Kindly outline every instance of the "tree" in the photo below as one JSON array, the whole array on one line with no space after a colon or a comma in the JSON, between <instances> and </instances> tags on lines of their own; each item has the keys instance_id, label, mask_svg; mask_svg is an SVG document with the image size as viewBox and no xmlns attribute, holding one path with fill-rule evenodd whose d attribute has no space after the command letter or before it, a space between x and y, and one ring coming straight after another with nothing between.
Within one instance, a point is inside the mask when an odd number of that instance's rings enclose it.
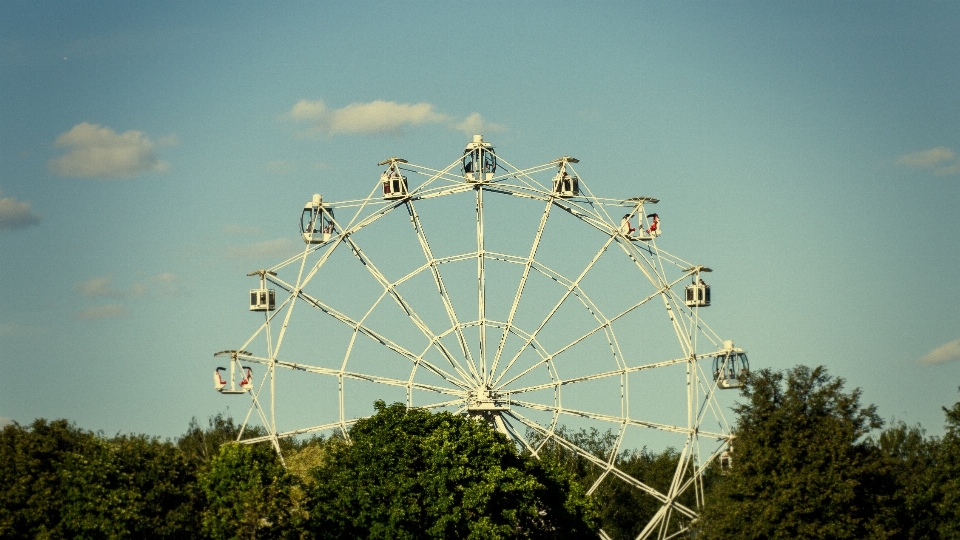
<instances>
[{"instance_id":1,"label":"tree","mask_svg":"<svg viewBox=\"0 0 960 540\"><path fill-rule=\"evenodd\" d=\"M935 515L937 536L930 537L946 539L960 539L960 401L950 409L944 408L946 419L946 433L936 446L934 452L934 464L929 470L929 474L926 478L930 491L929 495Z\"/></svg>"},{"instance_id":2,"label":"tree","mask_svg":"<svg viewBox=\"0 0 960 540\"><path fill-rule=\"evenodd\" d=\"M196 485L194 470L172 444L143 436L124 436L108 440L73 426L65 420L47 421L38 418L28 429L16 424L5 427L0 435L0 527L1 538L181 538L195 536L198 531Z\"/></svg>"},{"instance_id":3,"label":"tree","mask_svg":"<svg viewBox=\"0 0 960 540\"><path fill-rule=\"evenodd\" d=\"M699 538L861 539L894 537L898 531L891 506L895 483L877 447L864 436L882 425L874 406L860 406L860 389L845 393L843 380L829 376L825 368L799 366L784 373L767 369L750 376L741 394L747 401L733 408L737 416L733 469L720 480L709 495L698 526Z\"/></svg>"},{"instance_id":4,"label":"tree","mask_svg":"<svg viewBox=\"0 0 960 540\"><path fill-rule=\"evenodd\" d=\"M0 433L0 525L0 538L59 538L67 536L61 529L61 516L63 503L62 470L61 464L72 454L85 451L93 442L94 436L75 427L65 420L48 421L38 418L27 428L16 423L4 427Z\"/></svg>"},{"instance_id":5,"label":"tree","mask_svg":"<svg viewBox=\"0 0 960 540\"><path fill-rule=\"evenodd\" d=\"M310 530L319 538L500 538L507 537L562 538L595 537L598 527L595 506L576 482L554 462L519 454L512 443L481 421L447 413L434 414L422 409L407 409L402 403L389 406L378 400L375 415L357 422L349 431L350 441L329 440L325 459L314 472L314 482L310 487Z\"/></svg>"},{"instance_id":6,"label":"tree","mask_svg":"<svg viewBox=\"0 0 960 540\"><path fill-rule=\"evenodd\" d=\"M202 527L205 534L215 539L270 538L298 537L302 515L299 506L294 503L293 493L298 480L286 471L273 449L265 445L223 444L200 477L200 485L206 497L206 506L202 518Z\"/></svg>"},{"instance_id":7,"label":"tree","mask_svg":"<svg viewBox=\"0 0 960 540\"><path fill-rule=\"evenodd\" d=\"M881 433L876 443L886 461L886 466L895 480L896 490L892 503L903 539L928 539L937 538L937 517L931 498L933 496L931 478L936 452L939 446L939 440L925 438L924 430L919 426L909 426L902 422L898 422Z\"/></svg>"}]
</instances>

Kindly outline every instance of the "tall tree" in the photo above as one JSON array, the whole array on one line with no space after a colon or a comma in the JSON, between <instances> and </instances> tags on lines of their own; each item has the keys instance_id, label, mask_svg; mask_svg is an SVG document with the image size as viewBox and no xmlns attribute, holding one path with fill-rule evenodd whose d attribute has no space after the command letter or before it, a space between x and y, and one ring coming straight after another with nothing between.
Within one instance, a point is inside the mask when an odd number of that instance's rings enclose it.
<instances>
[{"instance_id":1,"label":"tall tree","mask_svg":"<svg viewBox=\"0 0 960 540\"><path fill-rule=\"evenodd\" d=\"M273 449L265 445L224 444L200 476L200 485L206 497L206 507L203 512L202 525L204 533L209 537L215 539L291 538L299 536L302 514L294 499L294 489L298 480L284 468Z\"/></svg>"},{"instance_id":2,"label":"tall tree","mask_svg":"<svg viewBox=\"0 0 960 540\"><path fill-rule=\"evenodd\" d=\"M383 401L376 402L376 415L356 423L349 431L350 441L328 441L327 454L320 467L315 469L310 516L311 531L319 538L595 538L598 525L594 506L577 483L555 463L518 454L513 444L482 422L449 413L436 414L398 404L387 407Z\"/></svg>"},{"instance_id":3,"label":"tall tree","mask_svg":"<svg viewBox=\"0 0 960 540\"><path fill-rule=\"evenodd\" d=\"M955 540L960 539L960 401L950 409L944 408L946 416L946 432L934 451L934 464L927 479L930 491L930 497L937 521L936 530L940 538Z\"/></svg>"},{"instance_id":4,"label":"tall tree","mask_svg":"<svg viewBox=\"0 0 960 540\"><path fill-rule=\"evenodd\" d=\"M865 435L883 425L874 406L862 406L860 389L844 392L844 380L829 376L825 368L799 366L784 373L766 369L750 376L741 392L746 401L734 407L737 418L733 469L718 482L710 494L699 524L699 538L861 539L894 537L898 531L891 504L895 483L878 449Z\"/></svg>"}]
</instances>

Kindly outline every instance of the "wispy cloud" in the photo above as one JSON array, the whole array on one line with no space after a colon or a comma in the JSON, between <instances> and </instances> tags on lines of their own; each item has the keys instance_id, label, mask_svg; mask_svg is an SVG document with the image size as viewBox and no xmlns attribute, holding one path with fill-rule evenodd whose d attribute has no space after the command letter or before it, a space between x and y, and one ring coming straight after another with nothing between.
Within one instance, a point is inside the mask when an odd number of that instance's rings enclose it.
<instances>
[{"instance_id":1,"label":"wispy cloud","mask_svg":"<svg viewBox=\"0 0 960 540\"><path fill-rule=\"evenodd\" d=\"M178 296L181 292L179 276L169 272L165 272L152 276L150 279L154 284L157 293L163 296Z\"/></svg>"},{"instance_id":2,"label":"wispy cloud","mask_svg":"<svg viewBox=\"0 0 960 540\"><path fill-rule=\"evenodd\" d=\"M958 339L944 344L932 350L920 359L921 364L931 365L940 364L948 362L960 360L960 339Z\"/></svg>"},{"instance_id":3,"label":"wispy cloud","mask_svg":"<svg viewBox=\"0 0 960 540\"><path fill-rule=\"evenodd\" d=\"M92 278L86 281L76 283L74 288L78 295L90 298L105 297L118 298L136 296L141 296L146 293L146 288L143 284L135 283L128 288L118 289L113 286L113 274Z\"/></svg>"},{"instance_id":4,"label":"wispy cloud","mask_svg":"<svg viewBox=\"0 0 960 540\"><path fill-rule=\"evenodd\" d=\"M902 165L931 170L934 174L939 176L960 174L960 161L952 150L941 146L904 155L898 158L897 162Z\"/></svg>"},{"instance_id":5,"label":"wispy cloud","mask_svg":"<svg viewBox=\"0 0 960 540\"><path fill-rule=\"evenodd\" d=\"M176 135L159 138L155 144L144 132L132 130L119 134L108 127L82 122L59 136L55 141L56 146L70 148L67 153L48 162L50 169L57 174L64 177L77 177L123 179L132 178L147 172L161 172L169 169L169 164L157 157L154 150L157 145L177 145Z\"/></svg>"},{"instance_id":6,"label":"wispy cloud","mask_svg":"<svg viewBox=\"0 0 960 540\"><path fill-rule=\"evenodd\" d=\"M13 419L2 416L0 416L0 428L4 427L13 423Z\"/></svg>"},{"instance_id":7,"label":"wispy cloud","mask_svg":"<svg viewBox=\"0 0 960 540\"><path fill-rule=\"evenodd\" d=\"M232 246L227 248L226 253L228 257L240 259L257 259L269 257L280 257L293 255L297 245L290 238L280 238L272 240L237 246Z\"/></svg>"},{"instance_id":8,"label":"wispy cloud","mask_svg":"<svg viewBox=\"0 0 960 540\"><path fill-rule=\"evenodd\" d=\"M42 218L31 210L31 202L19 201L12 197L2 197L2 191L0 191L0 231L18 229L38 224Z\"/></svg>"},{"instance_id":9,"label":"wispy cloud","mask_svg":"<svg viewBox=\"0 0 960 540\"><path fill-rule=\"evenodd\" d=\"M468 135L499 132L506 130L504 126L484 120L479 113L474 112L461 122L454 124L454 128Z\"/></svg>"},{"instance_id":10,"label":"wispy cloud","mask_svg":"<svg viewBox=\"0 0 960 540\"><path fill-rule=\"evenodd\" d=\"M303 99L298 102L286 113L286 117L297 122L308 124L309 128L302 134L309 135L366 134L374 135L395 134L401 133L404 127L431 124L438 124L470 134L486 131L503 131L503 126L485 121L478 112L473 113L462 120L450 115L440 112L431 104L422 102L414 104L380 100L364 103L352 103L340 109L331 109L321 100L311 100Z\"/></svg>"},{"instance_id":11,"label":"wispy cloud","mask_svg":"<svg viewBox=\"0 0 960 540\"><path fill-rule=\"evenodd\" d=\"M85 309L78 313L78 317L82 319L94 319L117 318L127 315L127 310L122 304L108 304Z\"/></svg>"}]
</instances>

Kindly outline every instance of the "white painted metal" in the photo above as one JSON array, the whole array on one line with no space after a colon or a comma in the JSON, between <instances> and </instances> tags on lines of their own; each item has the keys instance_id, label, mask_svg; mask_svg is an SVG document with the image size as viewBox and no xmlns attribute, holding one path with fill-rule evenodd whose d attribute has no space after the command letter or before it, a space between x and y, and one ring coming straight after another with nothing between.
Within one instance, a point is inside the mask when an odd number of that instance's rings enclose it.
<instances>
[{"instance_id":1,"label":"white painted metal","mask_svg":"<svg viewBox=\"0 0 960 540\"><path fill-rule=\"evenodd\" d=\"M492 145L477 134L460 157L443 169L431 169L395 157L378 163L388 167L366 198L332 203L316 195L305 205L302 220L303 252L271 268L251 273L282 292L280 305L261 310L266 318L255 333L231 356L231 369L241 363L265 365L267 375L236 393L249 393L252 404L242 427L244 431L256 410L261 433L237 439L244 443L271 442L278 451L280 438L347 428L363 416L350 409L357 385L404 392L407 405L456 412L485 420L535 456L548 444L557 444L593 463L601 474L588 493L594 493L602 483L623 481L657 500L662 507L638 537L665 539L684 533L703 501L702 472L722 454L732 436L715 391L733 383L719 382L712 361L724 368L739 361L743 351L722 340L698 315L709 302L687 300L687 279L699 287L700 273L711 269L689 263L657 247L662 229L658 215L644 212L657 198L612 199L595 196L573 167L579 161L568 156L527 169L518 169L496 154ZM672 438L682 458L669 486L659 490L617 468L617 452L648 434ZM336 393L333 414L318 414L314 425L277 427L278 378L333 382L321 397ZM487 241L491 230L487 212L508 200L526 201L532 212L540 212L529 248L513 254ZM437 251L427 237L447 239L428 218L438 202L472 198L475 241L463 241L464 252ZM560 427L580 422L610 430L615 442L609 455L595 456ZM563 247L582 255L572 271L563 257L550 257L551 224L560 219L578 231ZM645 398L671 377L676 378L677 415L661 419ZM400 268L387 249L404 234L423 258L415 266ZM345 290L338 265L352 260L353 272L367 280L365 290ZM598 287L595 277L613 262L631 274ZM387 235L363 235L387 222L396 227L395 212L406 212L410 229L391 229ZM307 335L293 330L305 315L330 326L311 326ZM518 277L504 295L504 267ZM674 351L669 355L641 345L649 341ZM346 337L338 343L323 328L337 328ZM472 285L465 285L463 265L472 265ZM661 325L654 331L630 323L635 320ZM465 287L476 287L475 306L467 298ZM309 350L296 341L305 335L313 340ZM396 325L377 318L389 310ZM372 345L378 362L365 361ZM432 287L432 298L424 301L424 287ZM407 178L423 177L419 185L409 184ZM265 341L258 355L247 351ZM259 400L269 394L269 411ZM699 353L701 339L711 352ZM693 498L694 504L681 504L681 497ZM540 309L534 320L525 310ZM606 405L591 407L592 397ZM543 298L545 283L553 293ZM379 396L363 394L368 403ZM306 414L297 408L280 411ZM398 334L395 325L410 329Z\"/></svg>"}]
</instances>

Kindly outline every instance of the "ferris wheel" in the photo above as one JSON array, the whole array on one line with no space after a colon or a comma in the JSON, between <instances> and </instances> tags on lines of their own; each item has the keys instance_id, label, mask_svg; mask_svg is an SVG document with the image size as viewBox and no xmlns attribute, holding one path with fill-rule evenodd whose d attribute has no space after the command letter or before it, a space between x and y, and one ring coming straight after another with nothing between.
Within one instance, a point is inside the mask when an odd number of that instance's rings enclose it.
<instances>
[{"instance_id":1,"label":"ferris wheel","mask_svg":"<svg viewBox=\"0 0 960 540\"><path fill-rule=\"evenodd\" d=\"M638 538L669 538L686 530L702 501L702 474L714 459L729 464L731 433L716 392L739 387L748 368L746 352L718 336L699 315L711 303L710 286L702 279L711 269L682 260L657 246L667 241L659 215L649 209L660 201L652 197L598 198L574 169L577 159L567 156L524 170L511 165L477 134L456 160L439 170L392 157L379 163L384 169L366 198L332 203L315 194L302 209L300 229L304 252L269 268L250 273L260 281L250 293L249 310L263 314L263 322L241 347L216 353L227 365L214 372L215 389L225 394L247 394L252 402L238 441L248 443L271 442L278 451L280 438L339 430L346 436L349 426L372 413L374 399L482 418L534 456L548 445L557 445L584 458L601 471L589 494L606 482L625 482L658 502L659 509ZM618 468L617 457L623 448L676 448L681 456L670 486L654 488ZM595 429L616 441L607 455L597 455L570 434Z\"/></svg>"}]
</instances>

